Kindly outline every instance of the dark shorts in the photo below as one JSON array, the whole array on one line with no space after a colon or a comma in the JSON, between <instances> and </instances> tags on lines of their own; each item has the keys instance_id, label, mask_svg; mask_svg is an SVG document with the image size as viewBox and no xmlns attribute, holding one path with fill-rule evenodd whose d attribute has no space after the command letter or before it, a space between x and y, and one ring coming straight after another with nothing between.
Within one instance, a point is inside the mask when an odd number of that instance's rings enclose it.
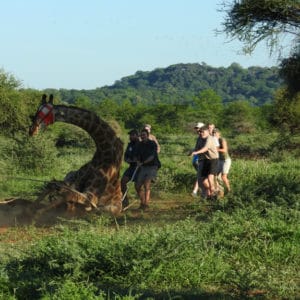
<instances>
[{"instance_id":1,"label":"dark shorts","mask_svg":"<svg viewBox=\"0 0 300 300\"><path fill-rule=\"evenodd\" d=\"M135 176L134 173L136 169L136 166L131 166L125 170L122 176L123 177L125 177L130 178L128 179L134 182L136 181L138 170L135 174ZM133 177L132 179L133 176L134 174L134 179Z\"/></svg>"},{"instance_id":2,"label":"dark shorts","mask_svg":"<svg viewBox=\"0 0 300 300\"><path fill-rule=\"evenodd\" d=\"M153 180L155 179L157 175L158 167L156 166L141 166L139 172L136 182L136 183L141 185L142 184L146 181L144 180Z\"/></svg>"},{"instance_id":3,"label":"dark shorts","mask_svg":"<svg viewBox=\"0 0 300 300\"><path fill-rule=\"evenodd\" d=\"M199 168L198 171L198 177L206 177L211 174L216 175L217 175L218 171L218 159L210 159L212 160L205 159L204 161L203 159L203 164L202 168Z\"/></svg>"}]
</instances>

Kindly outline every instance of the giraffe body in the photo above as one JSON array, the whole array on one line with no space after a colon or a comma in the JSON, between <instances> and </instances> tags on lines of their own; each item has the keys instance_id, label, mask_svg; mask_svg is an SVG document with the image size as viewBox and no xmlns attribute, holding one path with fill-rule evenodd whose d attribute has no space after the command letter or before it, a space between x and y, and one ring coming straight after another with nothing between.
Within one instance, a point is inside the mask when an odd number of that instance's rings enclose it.
<instances>
[{"instance_id":1,"label":"giraffe body","mask_svg":"<svg viewBox=\"0 0 300 300\"><path fill-rule=\"evenodd\" d=\"M98 209L102 209L116 215L122 208L121 199L122 195L119 177L121 164L123 155L123 144L109 124L100 118L93 112L76 107L61 105L53 105L53 103L45 103L40 106L30 130L31 135L35 134L41 124L49 125L55 122L63 122L75 125L87 131L94 141L96 146L96 150L91 160L76 171L74 171L66 176L65 180L59 184L59 189L56 190L57 198L68 203L78 203L85 206L87 210Z\"/></svg>"}]
</instances>

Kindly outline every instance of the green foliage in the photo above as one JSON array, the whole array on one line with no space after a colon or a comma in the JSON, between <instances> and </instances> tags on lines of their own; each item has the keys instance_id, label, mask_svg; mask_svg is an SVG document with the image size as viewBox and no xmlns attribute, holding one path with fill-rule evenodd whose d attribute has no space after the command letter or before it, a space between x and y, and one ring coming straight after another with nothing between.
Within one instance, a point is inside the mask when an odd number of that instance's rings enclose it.
<instances>
[{"instance_id":1,"label":"green foliage","mask_svg":"<svg viewBox=\"0 0 300 300\"><path fill-rule=\"evenodd\" d=\"M284 79L288 87L289 91L293 94L300 92L300 56L299 49L297 53L292 54L289 58L284 59L281 61L280 70L280 74Z\"/></svg>"},{"instance_id":2,"label":"green foliage","mask_svg":"<svg viewBox=\"0 0 300 300\"><path fill-rule=\"evenodd\" d=\"M228 68L223 67L215 68L204 63L200 64L180 64L172 65L166 68L158 69L148 72L139 71L135 74L121 79L111 86L106 86L92 90L46 90L44 91L54 93L56 97L67 103L74 104L77 98L81 99L87 96L94 103L101 108L98 112L100 116L109 115L116 111L115 103L122 106L124 102L129 102L134 105L143 104L147 106L163 104L189 105L193 104L194 97L198 97L201 92L205 90L212 90L221 97L222 103L226 103L237 99L248 100L253 104L258 105L271 102L274 91L280 86L281 82L279 78L277 67L265 68L256 66L247 68L243 68L236 63L231 64Z\"/></svg>"},{"instance_id":3,"label":"green foliage","mask_svg":"<svg viewBox=\"0 0 300 300\"><path fill-rule=\"evenodd\" d=\"M201 112L201 118L206 124L209 123L220 124L222 112L223 112L223 108L222 101L220 96L216 94L216 92L210 89L206 89L208 90L203 90L199 95L199 96L194 98L195 105L195 109L197 112Z\"/></svg>"},{"instance_id":4,"label":"green foliage","mask_svg":"<svg viewBox=\"0 0 300 300\"><path fill-rule=\"evenodd\" d=\"M44 296L58 299L64 295L67 300L72 290L76 299L86 296L93 300L96 295L103 296L102 291L108 289L129 292L134 286L134 294L156 298L163 298L163 292L168 292L169 296L192 294L199 297L206 295L205 291L223 290L223 297L232 293L241 297L256 289L263 290L267 298L296 296L299 291L295 274L299 261L298 249L300 245L299 234L299 212L282 210L282 208L268 207L262 211L246 205L241 209L237 208L229 213L215 209L206 222L201 220L201 210L196 217L161 226L149 226L145 225L122 229L116 233L103 231L99 234L96 228L92 226L73 231L66 228L59 234L46 237L37 242L22 256L7 263L6 268L8 279L8 287L11 291L15 290L17 298L39 299ZM218 299L217 294L212 294Z\"/></svg>"},{"instance_id":5,"label":"green foliage","mask_svg":"<svg viewBox=\"0 0 300 300\"><path fill-rule=\"evenodd\" d=\"M47 135L38 135L31 138L28 136L21 135L15 138L16 143L13 146L12 150L14 154L15 160L21 170L25 170L35 172L42 172L44 169L46 172L50 172L56 167L57 161L57 157L58 153L52 139Z\"/></svg>"},{"instance_id":6,"label":"green foliage","mask_svg":"<svg viewBox=\"0 0 300 300\"><path fill-rule=\"evenodd\" d=\"M263 40L267 40L271 52L277 46L278 46L281 35L286 34L294 34L295 40L297 40L297 35L299 31L300 22L299 17L299 2L292 0L243 0L241 1L231 1L231 3L224 1L222 11L226 11L226 16L223 25L223 30L230 38L236 38L245 43L244 51L248 53L253 51L257 44Z\"/></svg>"},{"instance_id":7,"label":"green foliage","mask_svg":"<svg viewBox=\"0 0 300 300\"><path fill-rule=\"evenodd\" d=\"M17 89L20 85L19 81L16 80L13 76L9 74L4 72L4 70L0 69L0 128L1 134L6 134L4 135L11 136L15 132L20 130L24 131L28 131L29 120L29 116L32 109L32 104L34 104L34 109L36 109L36 100L39 93L31 90L21 91Z\"/></svg>"},{"instance_id":8,"label":"green foliage","mask_svg":"<svg viewBox=\"0 0 300 300\"><path fill-rule=\"evenodd\" d=\"M1 68L0 71L0 88L1 92L12 90L16 89L16 88L20 87L21 83L11 74L4 71L5 70Z\"/></svg>"},{"instance_id":9,"label":"green foliage","mask_svg":"<svg viewBox=\"0 0 300 300\"><path fill-rule=\"evenodd\" d=\"M58 300L62 299L67 300L97 300L106 299L104 294L98 295L100 296L95 295L96 288L90 284L81 282L77 283L69 279L67 279L61 283L59 283L58 287L54 294L50 292L46 293L46 295L42 297L45 300Z\"/></svg>"},{"instance_id":10,"label":"green foliage","mask_svg":"<svg viewBox=\"0 0 300 300\"><path fill-rule=\"evenodd\" d=\"M244 43L244 51L251 53L260 41L265 40L271 53L276 47L280 48L281 37L288 34L293 37L293 46L289 57L284 59L281 58L280 73L288 87L290 94L288 98L284 97L286 102L294 102L293 95L299 92L300 86L299 78L300 70L299 37L300 21L299 15L300 11L299 6L299 1L289 0L244 0L240 1L233 1L231 4L225 3L222 10L226 12L223 31L231 38L236 38Z\"/></svg>"},{"instance_id":11,"label":"green foliage","mask_svg":"<svg viewBox=\"0 0 300 300\"><path fill-rule=\"evenodd\" d=\"M241 133L250 133L256 130L256 117L260 115L255 114L256 110L246 101L236 101L228 104L224 107L223 116L221 125L226 128L230 128L232 132L236 134Z\"/></svg>"},{"instance_id":12,"label":"green foliage","mask_svg":"<svg viewBox=\"0 0 300 300\"><path fill-rule=\"evenodd\" d=\"M293 134L294 133L299 132L300 128L300 92L291 96L289 92L284 89L280 89L282 90L278 90L275 96L275 100L273 108L273 113L272 118L275 124L280 128Z\"/></svg>"}]
</instances>

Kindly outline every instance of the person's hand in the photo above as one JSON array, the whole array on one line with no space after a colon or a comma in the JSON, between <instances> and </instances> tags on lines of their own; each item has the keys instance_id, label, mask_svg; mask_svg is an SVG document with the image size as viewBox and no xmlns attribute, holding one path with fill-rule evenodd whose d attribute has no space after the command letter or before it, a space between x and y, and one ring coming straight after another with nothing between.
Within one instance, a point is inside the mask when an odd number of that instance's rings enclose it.
<instances>
[{"instance_id":1,"label":"person's hand","mask_svg":"<svg viewBox=\"0 0 300 300\"><path fill-rule=\"evenodd\" d=\"M187 156L191 156L192 154L192 150L188 150L190 151L187 151Z\"/></svg>"}]
</instances>

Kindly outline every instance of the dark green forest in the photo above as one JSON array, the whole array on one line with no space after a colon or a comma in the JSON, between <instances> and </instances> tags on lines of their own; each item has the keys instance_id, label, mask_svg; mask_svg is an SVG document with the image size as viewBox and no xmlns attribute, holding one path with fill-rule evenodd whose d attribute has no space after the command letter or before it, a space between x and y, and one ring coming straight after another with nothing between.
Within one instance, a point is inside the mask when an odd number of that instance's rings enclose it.
<instances>
[{"instance_id":1,"label":"dark green forest","mask_svg":"<svg viewBox=\"0 0 300 300\"><path fill-rule=\"evenodd\" d=\"M193 64L178 64L172 65L166 68L159 68L148 72L138 71L133 75L122 78L116 82L111 86L106 86L92 90L67 90L63 89L57 90L49 89L45 91L57 94L63 102L74 103L75 99L87 97L94 103L99 103L107 99L113 99L120 105L124 100L128 100L133 104L143 103L147 105L162 104L167 104L186 105L193 104L194 97L204 90L211 89L215 91L221 98L223 103L227 103L238 100L248 100L251 104L260 106L271 102L275 91L281 84L277 67L268 68L255 66L247 68L242 68L238 63L233 63L228 67L213 67L204 63L200 64L195 63Z\"/></svg>"}]
</instances>

